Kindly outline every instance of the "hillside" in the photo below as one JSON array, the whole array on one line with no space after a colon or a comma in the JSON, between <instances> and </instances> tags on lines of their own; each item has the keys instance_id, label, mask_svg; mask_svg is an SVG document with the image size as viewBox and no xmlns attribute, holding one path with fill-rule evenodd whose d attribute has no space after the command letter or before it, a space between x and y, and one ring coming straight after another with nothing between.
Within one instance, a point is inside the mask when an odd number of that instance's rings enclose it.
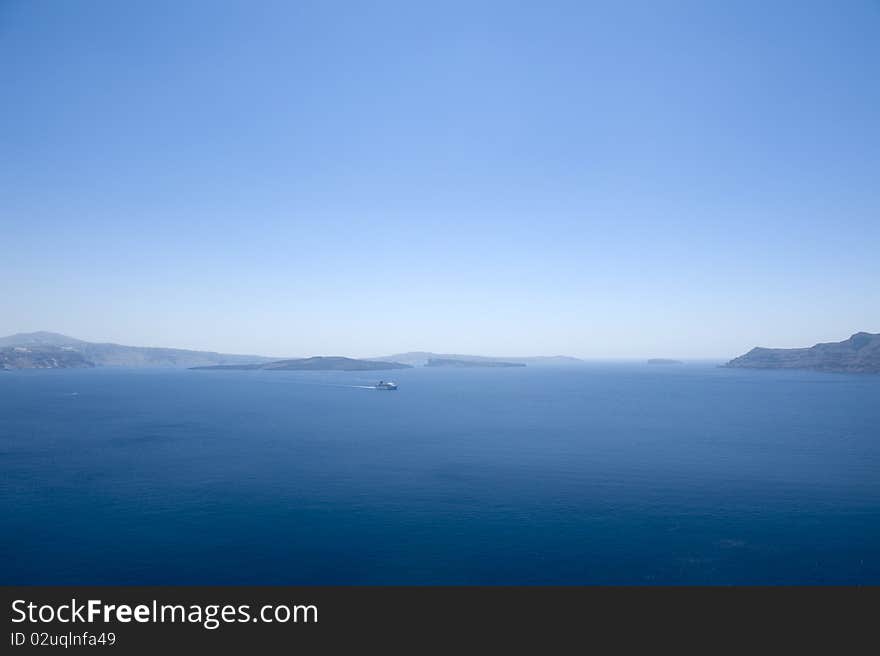
<instances>
[{"instance_id":1,"label":"hillside","mask_svg":"<svg viewBox=\"0 0 880 656\"><path fill-rule=\"evenodd\" d=\"M35 347L15 346L0 347L0 369L8 370L13 369L47 369L70 368L85 368L94 367L93 363L85 359L82 354L68 347L46 346Z\"/></svg>"},{"instance_id":2,"label":"hillside","mask_svg":"<svg viewBox=\"0 0 880 656\"><path fill-rule=\"evenodd\" d=\"M169 348L128 346L111 343L97 343L84 341L56 333L43 332L17 334L0 338L0 349L27 349L28 357L4 355L5 368L59 368L71 366L163 367L190 367L203 365L269 362L270 358L250 355L235 355L212 352ZM61 350L68 354L58 359ZM80 365L66 364L80 360Z\"/></svg>"}]
</instances>

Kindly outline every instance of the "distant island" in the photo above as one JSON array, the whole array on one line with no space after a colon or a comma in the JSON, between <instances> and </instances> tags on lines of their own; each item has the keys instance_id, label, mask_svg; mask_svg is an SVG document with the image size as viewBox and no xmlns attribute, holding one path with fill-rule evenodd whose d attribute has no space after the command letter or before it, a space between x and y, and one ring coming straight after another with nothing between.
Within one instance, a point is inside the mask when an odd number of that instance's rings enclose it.
<instances>
[{"instance_id":1,"label":"distant island","mask_svg":"<svg viewBox=\"0 0 880 656\"><path fill-rule=\"evenodd\" d=\"M519 365L542 365L552 366L576 365L584 363L580 359L568 356L499 357L495 357L472 355L433 353L435 352L414 351L385 356L375 359L404 363L416 367L428 366L430 360L448 360L460 362L472 362L476 363L483 362L501 362Z\"/></svg>"},{"instance_id":2,"label":"distant island","mask_svg":"<svg viewBox=\"0 0 880 656\"><path fill-rule=\"evenodd\" d=\"M488 367L491 368L517 367L525 367L526 363L509 362L486 360L481 359L477 360L463 360L443 358L430 358L425 365L427 367L443 367L466 368Z\"/></svg>"},{"instance_id":3,"label":"distant island","mask_svg":"<svg viewBox=\"0 0 880 656\"><path fill-rule=\"evenodd\" d=\"M804 369L827 372L852 373L880 373L880 334L860 332L841 342L820 343L808 348L779 349L756 347L747 353L728 362L724 366L733 368L786 369Z\"/></svg>"},{"instance_id":4,"label":"distant island","mask_svg":"<svg viewBox=\"0 0 880 656\"><path fill-rule=\"evenodd\" d=\"M263 363L232 365L217 365L189 367L195 370L274 370L297 371L369 371L399 369L410 369L410 365L393 362L355 359L346 357L328 356L317 356L308 358L280 360Z\"/></svg>"},{"instance_id":5,"label":"distant island","mask_svg":"<svg viewBox=\"0 0 880 656\"><path fill-rule=\"evenodd\" d=\"M305 358L285 358L223 353L173 348L133 346L102 342L91 342L52 332L40 331L0 337L0 370L82 368L105 367L217 369L250 370L254 369L316 371L366 371L428 366L434 367L519 367L528 365L545 366L582 365L582 359L566 356L501 357L436 353L419 351L374 358L360 359L324 356Z\"/></svg>"},{"instance_id":6,"label":"distant island","mask_svg":"<svg viewBox=\"0 0 880 656\"><path fill-rule=\"evenodd\" d=\"M680 365L684 363L679 360L664 358L652 358L647 361L648 364L655 365Z\"/></svg>"}]
</instances>

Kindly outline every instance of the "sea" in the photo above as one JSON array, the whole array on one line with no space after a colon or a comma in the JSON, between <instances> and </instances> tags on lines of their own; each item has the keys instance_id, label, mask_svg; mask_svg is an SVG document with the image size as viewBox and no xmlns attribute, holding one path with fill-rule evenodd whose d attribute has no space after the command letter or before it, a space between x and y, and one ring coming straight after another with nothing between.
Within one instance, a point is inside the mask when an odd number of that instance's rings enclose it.
<instances>
[{"instance_id":1,"label":"sea","mask_svg":"<svg viewBox=\"0 0 880 656\"><path fill-rule=\"evenodd\" d=\"M533 584L594 585L880 584L880 376L731 369L709 362L662 365L611 362L576 366L481 369L418 368L391 372L195 371L139 369L0 371L0 584ZM369 389L382 376L398 381L398 392Z\"/></svg>"}]
</instances>

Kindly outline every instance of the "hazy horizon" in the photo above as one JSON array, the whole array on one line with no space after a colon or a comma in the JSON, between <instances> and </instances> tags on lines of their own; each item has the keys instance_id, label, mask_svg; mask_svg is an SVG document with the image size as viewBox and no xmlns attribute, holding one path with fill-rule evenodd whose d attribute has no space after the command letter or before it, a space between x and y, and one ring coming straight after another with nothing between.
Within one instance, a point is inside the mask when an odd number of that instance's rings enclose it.
<instances>
[{"instance_id":1,"label":"hazy horizon","mask_svg":"<svg viewBox=\"0 0 880 656\"><path fill-rule=\"evenodd\" d=\"M654 358L672 358L684 361L722 361L729 360L748 351L751 347L737 354L727 356L678 356L674 354L656 354L596 356L577 355L570 353L555 352L541 353L525 352L519 353L469 352L420 348L405 350L394 350L382 353L364 354L346 354L335 352L309 353L270 353L253 350L232 351L221 349L214 349L197 346L184 346L169 344L146 343L142 344L124 340L88 339L73 335L51 331L16 331L12 333L0 334L0 339L19 334L50 333L92 343L111 343L130 347L164 348L226 353L232 355L251 355L264 357L291 358L305 358L319 356L340 356L367 359L421 353L445 356L487 356L502 359L506 357L511 358L572 357L589 362L618 362L641 361ZM843 341L852 335L848 335L844 338L827 341L836 342ZM788 347L771 346L770 348L799 348L799 346ZM805 344L800 346L811 346L814 344Z\"/></svg>"},{"instance_id":2,"label":"hazy horizon","mask_svg":"<svg viewBox=\"0 0 880 656\"><path fill-rule=\"evenodd\" d=\"M797 347L844 340L857 331L880 332L880 122L880 6L875 3L607 3L379 3L109 2L9 3L0 4L0 69L9 89L0 112L0 232L3 242L0 335L46 330L89 341L289 357L315 355L371 357L411 351L509 356L566 355L588 359L651 358L730 359L756 346Z\"/></svg>"}]
</instances>

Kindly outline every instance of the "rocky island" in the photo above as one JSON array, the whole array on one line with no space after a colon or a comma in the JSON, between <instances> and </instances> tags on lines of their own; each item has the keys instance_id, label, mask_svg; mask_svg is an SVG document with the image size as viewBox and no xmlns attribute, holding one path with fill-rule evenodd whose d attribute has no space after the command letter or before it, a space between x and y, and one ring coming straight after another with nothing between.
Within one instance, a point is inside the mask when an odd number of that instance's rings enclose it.
<instances>
[{"instance_id":1,"label":"rocky island","mask_svg":"<svg viewBox=\"0 0 880 656\"><path fill-rule=\"evenodd\" d=\"M820 343L808 348L777 349L757 347L745 354L730 361L724 366L734 368L789 369L804 369L827 372L854 373L880 373L880 334L860 332L841 342Z\"/></svg>"}]
</instances>

